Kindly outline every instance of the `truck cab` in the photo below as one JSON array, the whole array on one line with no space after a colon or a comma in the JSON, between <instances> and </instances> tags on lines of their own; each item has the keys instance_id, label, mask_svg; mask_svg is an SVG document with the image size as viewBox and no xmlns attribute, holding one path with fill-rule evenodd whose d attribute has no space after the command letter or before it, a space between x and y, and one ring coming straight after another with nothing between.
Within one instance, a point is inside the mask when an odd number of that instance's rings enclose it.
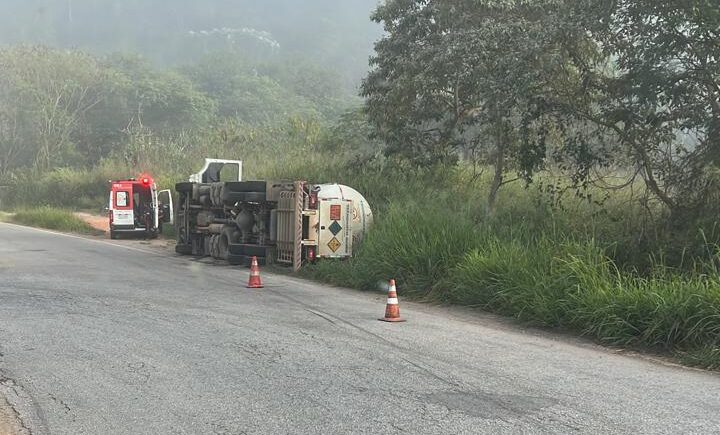
<instances>
[{"instance_id":1,"label":"truck cab","mask_svg":"<svg viewBox=\"0 0 720 435\"><path fill-rule=\"evenodd\" d=\"M134 235L141 235L146 238L155 238L162 230L162 223L173 224L173 207L171 191L167 190L158 191L154 181L150 176L144 175L137 179L133 178L121 180L110 181L110 189L108 211L110 238L115 239L121 234Z\"/></svg>"}]
</instances>

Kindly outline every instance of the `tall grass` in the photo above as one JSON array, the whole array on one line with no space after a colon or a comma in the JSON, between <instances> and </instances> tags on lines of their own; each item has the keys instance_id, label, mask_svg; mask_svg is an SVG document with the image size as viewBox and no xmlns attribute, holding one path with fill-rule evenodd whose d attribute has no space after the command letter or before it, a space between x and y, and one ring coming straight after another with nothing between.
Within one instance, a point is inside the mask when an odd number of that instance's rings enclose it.
<instances>
[{"instance_id":1,"label":"tall grass","mask_svg":"<svg viewBox=\"0 0 720 435\"><path fill-rule=\"evenodd\" d=\"M71 211L64 209L47 206L33 208L23 208L16 210L14 214L9 215L9 220L18 224L49 229L66 232L71 232L83 234L96 234L100 232L91 226L83 220L79 218Z\"/></svg>"},{"instance_id":2,"label":"tall grass","mask_svg":"<svg viewBox=\"0 0 720 435\"><path fill-rule=\"evenodd\" d=\"M600 341L616 345L630 345L681 352L698 349L709 345L720 346L720 281L717 276L702 276L683 278L676 275L661 275L645 278L619 272L601 250L589 243L557 243L544 239L531 246L520 246L512 242L495 240L487 250L470 252L450 273L450 290L444 296L450 302L473 305L547 325L573 328Z\"/></svg>"},{"instance_id":3,"label":"tall grass","mask_svg":"<svg viewBox=\"0 0 720 435\"><path fill-rule=\"evenodd\" d=\"M39 173L30 170L16 173L11 179L5 181L6 187L2 200L3 207L10 208L47 206L71 209L94 209L101 210L107 203L109 188L108 180L122 177L137 176L126 165L116 162L106 161L92 169L77 169L61 168L45 173Z\"/></svg>"}]
</instances>

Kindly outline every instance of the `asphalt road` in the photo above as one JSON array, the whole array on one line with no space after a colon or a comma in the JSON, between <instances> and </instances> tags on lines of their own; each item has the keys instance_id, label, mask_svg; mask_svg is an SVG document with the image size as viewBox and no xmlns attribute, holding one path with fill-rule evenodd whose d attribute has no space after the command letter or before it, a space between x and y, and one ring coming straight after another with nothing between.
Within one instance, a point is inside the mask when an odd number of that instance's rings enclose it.
<instances>
[{"instance_id":1,"label":"asphalt road","mask_svg":"<svg viewBox=\"0 0 720 435\"><path fill-rule=\"evenodd\" d=\"M265 290L245 290L248 271L181 258L134 242L90 240L0 224L0 389L34 434L68 434L413 433L720 433L720 375L620 354L579 340L521 328L495 318L467 311L406 303L399 288L402 314L409 322L393 325L376 320L384 311L383 295L328 287L283 276L264 273Z\"/></svg>"}]
</instances>

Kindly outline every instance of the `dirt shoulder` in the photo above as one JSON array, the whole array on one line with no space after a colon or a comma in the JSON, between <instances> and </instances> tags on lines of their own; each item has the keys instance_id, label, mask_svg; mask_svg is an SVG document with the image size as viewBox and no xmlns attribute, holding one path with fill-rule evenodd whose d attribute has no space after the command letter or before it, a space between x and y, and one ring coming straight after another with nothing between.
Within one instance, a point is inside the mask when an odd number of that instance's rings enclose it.
<instances>
[{"instance_id":1,"label":"dirt shoulder","mask_svg":"<svg viewBox=\"0 0 720 435\"><path fill-rule=\"evenodd\" d=\"M81 219L97 230L105 232L109 232L109 221L107 216L94 215L89 213L83 212L75 212L74 214Z\"/></svg>"},{"instance_id":2,"label":"dirt shoulder","mask_svg":"<svg viewBox=\"0 0 720 435\"><path fill-rule=\"evenodd\" d=\"M15 411L4 398L0 395L0 435L30 435L30 432L22 425L19 417Z\"/></svg>"}]
</instances>

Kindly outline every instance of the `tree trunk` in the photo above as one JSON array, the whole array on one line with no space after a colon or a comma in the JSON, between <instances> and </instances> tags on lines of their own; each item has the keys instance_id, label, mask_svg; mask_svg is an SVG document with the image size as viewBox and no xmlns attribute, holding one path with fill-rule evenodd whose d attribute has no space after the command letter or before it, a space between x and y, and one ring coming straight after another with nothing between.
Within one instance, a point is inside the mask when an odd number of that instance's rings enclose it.
<instances>
[{"instance_id":1,"label":"tree trunk","mask_svg":"<svg viewBox=\"0 0 720 435\"><path fill-rule=\"evenodd\" d=\"M497 194L503 182L505 159L505 147L503 142L504 138L499 138L496 150L496 154L493 165L494 165L494 175L488 196L487 209L487 215L490 216L495 215L496 207Z\"/></svg>"}]
</instances>

